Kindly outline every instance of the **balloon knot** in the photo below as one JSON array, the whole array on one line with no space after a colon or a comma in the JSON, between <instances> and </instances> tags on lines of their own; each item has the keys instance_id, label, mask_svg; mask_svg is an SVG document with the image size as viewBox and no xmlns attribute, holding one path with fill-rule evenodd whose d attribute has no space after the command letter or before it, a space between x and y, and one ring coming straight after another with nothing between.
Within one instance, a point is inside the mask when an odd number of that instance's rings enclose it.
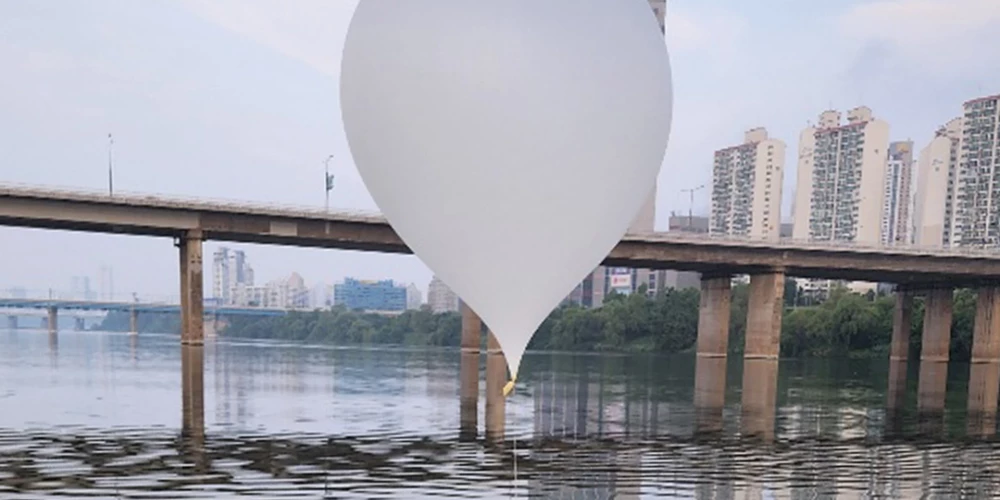
<instances>
[{"instance_id":1,"label":"balloon knot","mask_svg":"<svg viewBox=\"0 0 1000 500\"><path fill-rule=\"evenodd\" d=\"M503 395L506 397L513 391L516 380L516 376L515 376L504 386L503 391Z\"/></svg>"}]
</instances>

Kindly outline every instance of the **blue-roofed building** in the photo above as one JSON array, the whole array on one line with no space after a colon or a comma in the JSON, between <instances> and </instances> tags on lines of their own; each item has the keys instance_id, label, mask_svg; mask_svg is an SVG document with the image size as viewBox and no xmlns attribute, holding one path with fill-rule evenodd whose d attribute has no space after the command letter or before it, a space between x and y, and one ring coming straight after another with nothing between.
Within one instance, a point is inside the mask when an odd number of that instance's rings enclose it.
<instances>
[{"instance_id":1,"label":"blue-roofed building","mask_svg":"<svg viewBox=\"0 0 1000 500\"><path fill-rule=\"evenodd\" d=\"M407 290L405 286L396 285L392 280L382 280L376 281L345 278L344 282L334 286L334 305L341 305L352 310L379 311L405 311L407 306Z\"/></svg>"}]
</instances>

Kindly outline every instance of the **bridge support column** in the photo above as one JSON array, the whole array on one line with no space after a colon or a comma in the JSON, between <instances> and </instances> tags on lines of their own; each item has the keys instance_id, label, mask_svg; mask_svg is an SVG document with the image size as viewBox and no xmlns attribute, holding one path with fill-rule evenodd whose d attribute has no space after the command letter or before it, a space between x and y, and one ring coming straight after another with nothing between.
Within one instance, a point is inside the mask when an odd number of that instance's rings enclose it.
<instances>
[{"instance_id":1,"label":"bridge support column","mask_svg":"<svg viewBox=\"0 0 1000 500\"><path fill-rule=\"evenodd\" d=\"M133 307L130 311L130 328L129 332L134 335L138 333L138 311Z\"/></svg>"},{"instance_id":2,"label":"bridge support column","mask_svg":"<svg viewBox=\"0 0 1000 500\"><path fill-rule=\"evenodd\" d=\"M922 340L920 371L918 385L918 410L923 413L941 413L944 409L953 307L953 290L949 288L931 289L926 295Z\"/></svg>"},{"instance_id":3,"label":"bridge support column","mask_svg":"<svg viewBox=\"0 0 1000 500\"><path fill-rule=\"evenodd\" d=\"M199 345L181 345L182 398L182 437L185 443L190 446L190 451L196 452L201 450L204 444L205 429L204 420L204 348Z\"/></svg>"},{"instance_id":4,"label":"bridge support column","mask_svg":"<svg viewBox=\"0 0 1000 500\"><path fill-rule=\"evenodd\" d=\"M81 331L85 330L85 320L84 318L76 317L78 318L74 318L74 329L77 331Z\"/></svg>"},{"instance_id":5,"label":"bridge support column","mask_svg":"<svg viewBox=\"0 0 1000 500\"><path fill-rule=\"evenodd\" d=\"M460 374L460 437L473 439L477 436L479 383L480 371L480 354L482 322L478 315L462 301L461 306L462 324Z\"/></svg>"},{"instance_id":6,"label":"bridge support column","mask_svg":"<svg viewBox=\"0 0 1000 500\"><path fill-rule=\"evenodd\" d=\"M701 285L699 316L697 336L697 357L726 357L728 346L731 294L731 279L728 275L723 277L702 278Z\"/></svg>"},{"instance_id":7,"label":"bridge support column","mask_svg":"<svg viewBox=\"0 0 1000 500\"><path fill-rule=\"evenodd\" d=\"M945 362L949 360L950 339L953 305L953 290L949 288L928 290L926 298L922 338L921 361L936 361Z\"/></svg>"},{"instance_id":8,"label":"bridge support column","mask_svg":"<svg viewBox=\"0 0 1000 500\"><path fill-rule=\"evenodd\" d=\"M741 419L741 431L744 435L761 439L768 442L774 440L778 374L778 358L769 359L761 358L744 359L744 368L742 386Z\"/></svg>"},{"instance_id":9,"label":"bridge support column","mask_svg":"<svg viewBox=\"0 0 1000 500\"><path fill-rule=\"evenodd\" d=\"M897 289L895 296L895 304L893 320L893 327L890 356L890 360L906 362L908 358L910 338L912 323L913 293L907 290Z\"/></svg>"},{"instance_id":10,"label":"bridge support column","mask_svg":"<svg viewBox=\"0 0 1000 500\"><path fill-rule=\"evenodd\" d=\"M18 317L16 316L8 316L8 328L11 330L17 330L18 328Z\"/></svg>"},{"instance_id":11,"label":"bridge support column","mask_svg":"<svg viewBox=\"0 0 1000 500\"><path fill-rule=\"evenodd\" d=\"M721 430L722 412L725 402L726 369L730 318L731 288L731 276L703 277L701 284L696 363L694 403L697 416L697 425L699 432L713 432Z\"/></svg>"},{"instance_id":12,"label":"bridge support column","mask_svg":"<svg viewBox=\"0 0 1000 500\"><path fill-rule=\"evenodd\" d=\"M767 273L752 275L750 281L744 358L749 359L777 359L780 351L780 336L782 317L784 305L783 300L785 277L783 272L775 271Z\"/></svg>"},{"instance_id":13,"label":"bridge support column","mask_svg":"<svg viewBox=\"0 0 1000 500\"><path fill-rule=\"evenodd\" d=\"M976 315L974 325L974 335L971 359L971 363L1000 363L1000 288L994 287L983 287L978 290Z\"/></svg>"},{"instance_id":14,"label":"bridge support column","mask_svg":"<svg viewBox=\"0 0 1000 500\"><path fill-rule=\"evenodd\" d=\"M203 345L204 339L203 267L202 258L202 235L200 231L187 231L179 240L178 245L180 250L181 324L181 342L185 345Z\"/></svg>"},{"instance_id":15,"label":"bridge support column","mask_svg":"<svg viewBox=\"0 0 1000 500\"><path fill-rule=\"evenodd\" d=\"M487 439L495 441L502 441L505 433L505 398L503 394L503 388L507 381L507 369L505 356L499 343L491 330L488 334L487 346L488 350L486 366L486 389L485 422Z\"/></svg>"},{"instance_id":16,"label":"bridge support column","mask_svg":"<svg viewBox=\"0 0 1000 500\"><path fill-rule=\"evenodd\" d=\"M47 319L47 326L49 333L54 333L58 332L58 309L55 307L49 307L47 311L48 312Z\"/></svg>"},{"instance_id":17,"label":"bridge support column","mask_svg":"<svg viewBox=\"0 0 1000 500\"><path fill-rule=\"evenodd\" d=\"M1000 287L983 287L978 290L976 315L974 325L974 334L971 358L970 377L968 389L968 434L983 437L991 436L995 433L998 396L1000 392Z\"/></svg>"},{"instance_id":18,"label":"bridge support column","mask_svg":"<svg viewBox=\"0 0 1000 500\"><path fill-rule=\"evenodd\" d=\"M744 359L744 367L741 406L744 433L761 438L768 441L773 439L778 373L778 360L780 352L780 334L784 304L783 300L785 276L781 270L752 275L749 290Z\"/></svg>"}]
</instances>

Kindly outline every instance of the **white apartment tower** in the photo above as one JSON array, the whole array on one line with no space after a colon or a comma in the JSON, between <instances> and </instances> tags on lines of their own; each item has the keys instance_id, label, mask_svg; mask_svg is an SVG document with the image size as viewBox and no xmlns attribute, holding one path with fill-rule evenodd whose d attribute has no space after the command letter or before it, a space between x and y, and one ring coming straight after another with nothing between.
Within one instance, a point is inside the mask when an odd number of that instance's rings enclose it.
<instances>
[{"instance_id":1,"label":"white apartment tower","mask_svg":"<svg viewBox=\"0 0 1000 500\"><path fill-rule=\"evenodd\" d=\"M913 215L914 243L919 246L930 247L950 247L953 243L958 185L959 160L961 151L962 117L951 120L938 130L929 144L920 151L918 162L917 183Z\"/></svg>"},{"instance_id":2,"label":"white apartment tower","mask_svg":"<svg viewBox=\"0 0 1000 500\"><path fill-rule=\"evenodd\" d=\"M841 124L841 114L835 110L821 113L818 125L806 128L800 135L793 235L795 239L819 241L836 241L878 244L881 239L881 219L883 204L885 175L889 142L889 126L887 122L874 118L870 109L865 106L848 111L846 123Z\"/></svg>"},{"instance_id":3,"label":"white apartment tower","mask_svg":"<svg viewBox=\"0 0 1000 500\"><path fill-rule=\"evenodd\" d=\"M956 210L953 243L962 246L987 247L993 248L1000 247L1000 94L976 99L964 103L959 164L958 194L955 206Z\"/></svg>"},{"instance_id":4,"label":"white apartment tower","mask_svg":"<svg viewBox=\"0 0 1000 500\"><path fill-rule=\"evenodd\" d=\"M913 171L913 141L897 141L889 145L885 174L881 223L881 241L883 245L909 244L911 241L910 228L912 220L911 215L911 191Z\"/></svg>"},{"instance_id":5,"label":"white apartment tower","mask_svg":"<svg viewBox=\"0 0 1000 500\"><path fill-rule=\"evenodd\" d=\"M780 214L786 145L778 139L769 138L765 128L755 128L745 133L744 143L716 151L714 155L712 196L709 229L710 234L715 235L767 240L777 240L780 235Z\"/></svg>"},{"instance_id":6,"label":"white apartment tower","mask_svg":"<svg viewBox=\"0 0 1000 500\"><path fill-rule=\"evenodd\" d=\"M224 304L236 304L236 296L240 293L236 289L253 286L254 280L254 274L244 252L240 250L233 251L226 247L221 247L213 253L213 297L220 300Z\"/></svg>"},{"instance_id":7,"label":"white apartment tower","mask_svg":"<svg viewBox=\"0 0 1000 500\"><path fill-rule=\"evenodd\" d=\"M836 111L825 111L820 115L818 124L806 128L800 135L795 199L793 238L801 240L840 242L876 245L882 241L882 217L889 142L889 126L887 122L874 118L870 109L863 106L848 111L846 123L841 123L841 114ZM812 294L825 294L833 283L829 280L800 280L803 291ZM872 284L851 283L850 287L856 291L875 288Z\"/></svg>"},{"instance_id":8,"label":"white apartment tower","mask_svg":"<svg viewBox=\"0 0 1000 500\"><path fill-rule=\"evenodd\" d=\"M435 276L434 276L428 286L428 292L427 301L430 308L434 313L455 312L459 310L459 298L445 283Z\"/></svg>"}]
</instances>

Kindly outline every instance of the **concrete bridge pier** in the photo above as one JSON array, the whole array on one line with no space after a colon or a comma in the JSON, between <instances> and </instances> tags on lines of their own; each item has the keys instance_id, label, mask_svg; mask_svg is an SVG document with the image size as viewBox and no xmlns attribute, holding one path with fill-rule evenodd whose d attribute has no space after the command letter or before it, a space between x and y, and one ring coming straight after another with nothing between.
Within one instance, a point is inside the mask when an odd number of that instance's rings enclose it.
<instances>
[{"instance_id":1,"label":"concrete bridge pier","mask_svg":"<svg viewBox=\"0 0 1000 500\"><path fill-rule=\"evenodd\" d=\"M203 346L204 338L204 319L202 243L203 236L199 230L191 230L185 232L178 240L177 245L180 250L180 286L181 297L180 301L181 321L181 344Z\"/></svg>"},{"instance_id":2,"label":"concrete bridge pier","mask_svg":"<svg viewBox=\"0 0 1000 500\"><path fill-rule=\"evenodd\" d=\"M55 307L49 307L47 310L47 320L46 325L49 333L54 333L58 332L58 309Z\"/></svg>"},{"instance_id":3,"label":"concrete bridge pier","mask_svg":"<svg viewBox=\"0 0 1000 500\"><path fill-rule=\"evenodd\" d=\"M478 406L480 367L480 349L481 343L482 321L473 310L462 301L461 306L462 323L460 373L460 437L464 439L475 439L478 433Z\"/></svg>"},{"instance_id":4,"label":"concrete bridge pier","mask_svg":"<svg viewBox=\"0 0 1000 500\"><path fill-rule=\"evenodd\" d=\"M205 435L204 412L204 348L200 345L181 345L182 403L182 438L187 452L198 457L203 451Z\"/></svg>"},{"instance_id":5,"label":"concrete bridge pier","mask_svg":"<svg viewBox=\"0 0 1000 500\"><path fill-rule=\"evenodd\" d=\"M1000 391L1000 287L983 287L978 290L968 393L968 430L970 435L985 437L995 434L998 399Z\"/></svg>"},{"instance_id":6,"label":"concrete bridge pier","mask_svg":"<svg viewBox=\"0 0 1000 500\"><path fill-rule=\"evenodd\" d=\"M134 335L138 333L138 311L133 307L130 311L130 323L129 321L130 326L129 333Z\"/></svg>"},{"instance_id":7,"label":"concrete bridge pier","mask_svg":"<svg viewBox=\"0 0 1000 500\"><path fill-rule=\"evenodd\" d=\"M85 330L86 326L85 325L85 318L77 317L75 318L74 319L74 330L77 331L81 331Z\"/></svg>"},{"instance_id":8,"label":"concrete bridge pier","mask_svg":"<svg viewBox=\"0 0 1000 500\"><path fill-rule=\"evenodd\" d=\"M912 328L912 317L914 293L910 290L897 288L895 296L895 303L893 317L893 327L890 351L890 364L886 405L890 418L890 425L894 432L899 430L901 411L905 405L910 337Z\"/></svg>"},{"instance_id":9,"label":"concrete bridge pier","mask_svg":"<svg viewBox=\"0 0 1000 500\"><path fill-rule=\"evenodd\" d=\"M997 425L998 388L1000 390L1000 363L973 363L970 367L970 374L967 409L967 432L969 436L980 437L990 437L995 436Z\"/></svg>"},{"instance_id":10,"label":"concrete bridge pier","mask_svg":"<svg viewBox=\"0 0 1000 500\"><path fill-rule=\"evenodd\" d=\"M744 358L749 359L778 359L780 352L780 342L781 324L784 305L783 300L785 277L784 273L780 271L773 271L764 273L752 275L750 280Z\"/></svg>"},{"instance_id":11,"label":"concrete bridge pier","mask_svg":"<svg viewBox=\"0 0 1000 500\"><path fill-rule=\"evenodd\" d=\"M757 436L769 442L774 436L781 324L784 306L784 292L785 276L783 270L774 270L751 276L749 291L744 360L743 387L741 401L743 432L748 435Z\"/></svg>"},{"instance_id":12,"label":"concrete bridge pier","mask_svg":"<svg viewBox=\"0 0 1000 500\"><path fill-rule=\"evenodd\" d=\"M8 316L7 322L8 326L8 329L12 331L18 329L18 317L16 316Z\"/></svg>"},{"instance_id":13,"label":"concrete bridge pier","mask_svg":"<svg viewBox=\"0 0 1000 500\"><path fill-rule=\"evenodd\" d=\"M903 430L903 421L906 398L907 386L907 376L908 368L906 360L890 360L889 365L888 385L886 407L886 414L887 418L886 431L886 435L895 435L899 433Z\"/></svg>"},{"instance_id":14,"label":"concrete bridge pier","mask_svg":"<svg viewBox=\"0 0 1000 500\"><path fill-rule=\"evenodd\" d=\"M908 359L910 338L912 328L913 292L909 290L901 289L897 289L895 296L895 301L890 356L890 361L901 361L905 364Z\"/></svg>"},{"instance_id":15,"label":"concrete bridge pier","mask_svg":"<svg viewBox=\"0 0 1000 500\"><path fill-rule=\"evenodd\" d=\"M744 359L741 419L741 431L743 435L760 439L766 442L772 442L775 436L775 426L777 395L778 367L778 359L754 358Z\"/></svg>"},{"instance_id":16,"label":"concrete bridge pier","mask_svg":"<svg viewBox=\"0 0 1000 500\"><path fill-rule=\"evenodd\" d=\"M716 432L721 430L722 420L722 412L725 401L727 352L730 322L731 284L731 276L702 277L701 286L697 345L694 403L698 432Z\"/></svg>"},{"instance_id":17,"label":"concrete bridge pier","mask_svg":"<svg viewBox=\"0 0 1000 500\"><path fill-rule=\"evenodd\" d=\"M922 413L938 414L944 410L953 308L953 290L949 288L936 288L927 291L926 295L922 339L920 370L918 386L918 410Z\"/></svg>"},{"instance_id":18,"label":"concrete bridge pier","mask_svg":"<svg viewBox=\"0 0 1000 500\"><path fill-rule=\"evenodd\" d=\"M505 432L505 398L503 394L503 388L507 382L507 371L506 360L500 345L493 333L489 331L487 340L486 385L485 423L487 439L493 441L503 441Z\"/></svg>"}]
</instances>

